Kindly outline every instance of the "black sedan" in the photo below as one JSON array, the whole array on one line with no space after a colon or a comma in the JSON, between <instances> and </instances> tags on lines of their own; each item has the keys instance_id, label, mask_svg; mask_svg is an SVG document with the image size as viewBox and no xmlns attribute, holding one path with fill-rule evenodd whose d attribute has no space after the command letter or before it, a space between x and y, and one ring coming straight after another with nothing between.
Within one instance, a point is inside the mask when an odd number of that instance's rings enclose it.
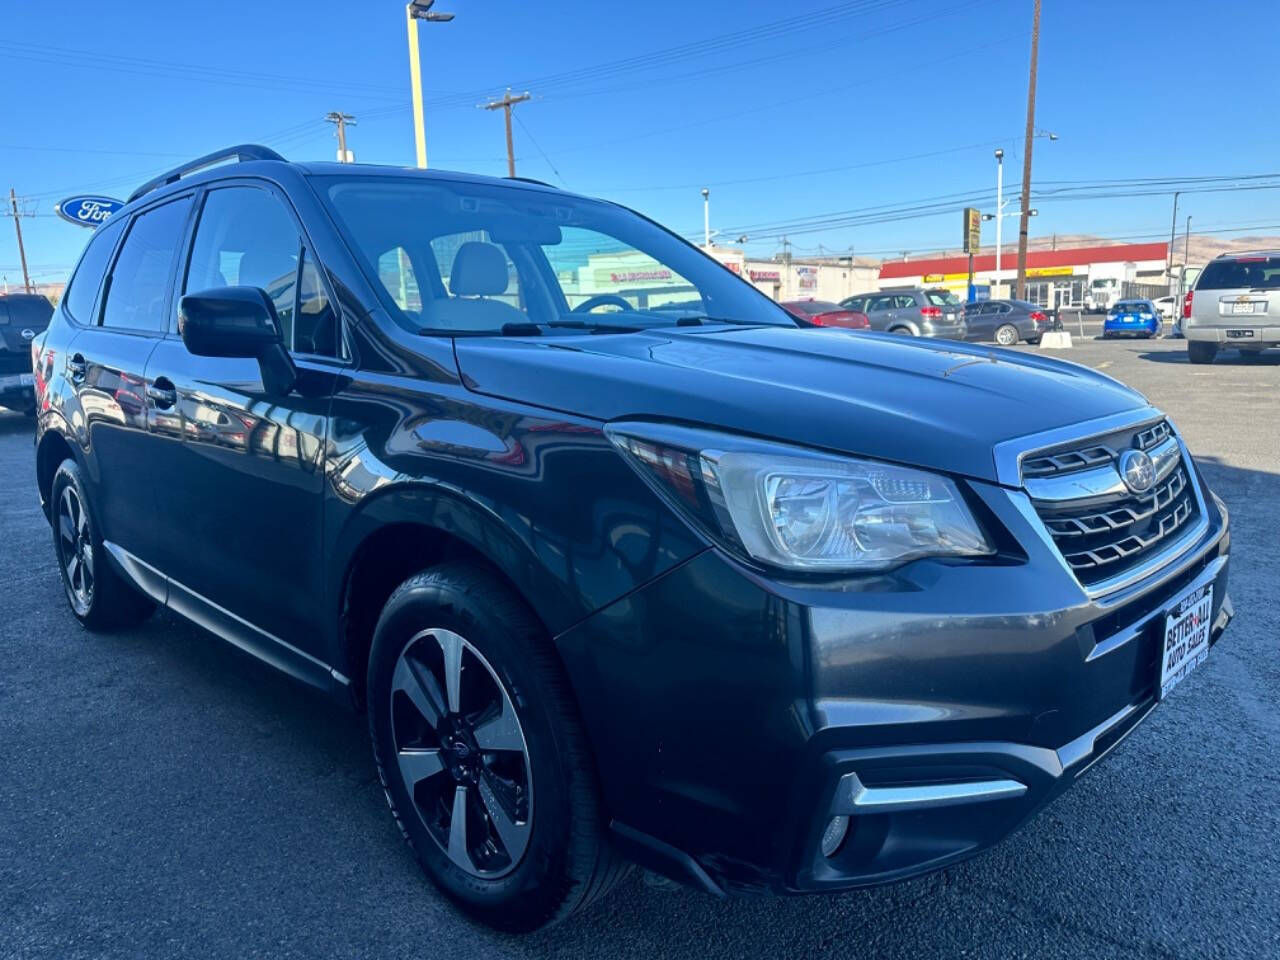
<instances>
[{"instance_id":1,"label":"black sedan","mask_svg":"<svg viewBox=\"0 0 1280 960\"><path fill-rule=\"evenodd\" d=\"M1012 299L995 299L966 304L965 315L968 331L966 340L993 341L1003 346L1011 346L1021 341L1035 344L1039 342L1043 332L1052 325L1049 316L1037 305L1027 301Z\"/></svg>"}]
</instances>

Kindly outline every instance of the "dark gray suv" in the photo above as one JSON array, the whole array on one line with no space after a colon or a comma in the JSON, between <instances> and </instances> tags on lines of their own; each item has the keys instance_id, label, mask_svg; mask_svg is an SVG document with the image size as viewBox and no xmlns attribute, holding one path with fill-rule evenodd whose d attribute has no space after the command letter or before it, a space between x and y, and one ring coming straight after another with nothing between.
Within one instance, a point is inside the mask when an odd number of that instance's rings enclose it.
<instances>
[{"instance_id":1,"label":"dark gray suv","mask_svg":"<svg viewBox=\"0 0 1280 960\"><path fill-rule=\"evenodd\" d=\"M904 335L961 340L965 339L967 332L962 301L951 291L939 288L901 288L851 296L842 301L840 306L867 314L872 330Z\"/></svg>"},{"instance_id":2,"label":"dark gray suv","mask_svg":"<svg viewBox=\"0 0 1280 960\"><path fill-rule=\"evenodd\" d=\"M161 605L366 715L378 773L399 829L442 893L484 923L525 931L562 919L608 892L635 861L711 893L827 891L888 882L944 867L991 846L1047 804L1125 737L1208 652L1230 620L1228 519L1173 425L1140 395L1105 375L1044 357L868 332L808 327L696 248L629 209L537 184L423 170L286 161L268 149L241 145L156 178L94 232L48 329L34 337L37 481L69 610L90 630L136 623ZM118 781L92 784L97 791L150 788ZM1168 789L1182 771L1168 769L1149 788ZM197 797L184 799L184 815L199 820Z\"/></svg>"}]
</instances>

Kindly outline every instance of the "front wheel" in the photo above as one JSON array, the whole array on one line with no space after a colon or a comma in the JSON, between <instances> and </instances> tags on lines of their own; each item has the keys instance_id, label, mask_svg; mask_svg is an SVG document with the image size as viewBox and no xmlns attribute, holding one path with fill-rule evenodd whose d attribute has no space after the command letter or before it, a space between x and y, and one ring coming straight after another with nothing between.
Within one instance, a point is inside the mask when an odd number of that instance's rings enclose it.
<instances>
[{"instance_id":1,"label":"front wheel","mask_svg":"<svg viewBox=\"0 0 1280 960\"><path fill-rule=\"evenodd\" d=\"M1019 340L1019 335L1016 327L1010 324L1004 324L997 329L995 333L995 339L996 343L1002 346L1011 346L1017 344Z\"/></svg>"},{"instance_id":2,"label":"front wheel","mask_svg":"<svg viewBox=\"0 0 1280 960\"><path fill-rule=\"evenodd\" d=\"M914 332L911 328L904 326L896 326L887 331L893 334L904 336L915 336Z\"/></svg>"},{"instance_id":3,"label":"front wheel","mask_svg":"<svg viewBox=\"0 0 1280 960\"><path fill-rule=\"evenodd\" d=\"M1187 343L1189 361L1193 364L1209 364L1213 362L1218 350L1217 344L1203 341L1191 341Z\"/></svg>"},{"instance_id":4,"label":"front wheel","mask_svg":"<svg viewBox=\"0 0 1280 960\"><path fill-rule=\"evenodd\" d=\"M625 874L626 866L609 847L594 768L569 686L545 631L523 602L487 568L474 562L451 562L410 577L391 595L379 619L371 648L367 688L369 723L378 771L392 812L424 871L453 902L479 921L510 932L527 932L558 922L608 892Z\"/></svg>"}]
</instances>

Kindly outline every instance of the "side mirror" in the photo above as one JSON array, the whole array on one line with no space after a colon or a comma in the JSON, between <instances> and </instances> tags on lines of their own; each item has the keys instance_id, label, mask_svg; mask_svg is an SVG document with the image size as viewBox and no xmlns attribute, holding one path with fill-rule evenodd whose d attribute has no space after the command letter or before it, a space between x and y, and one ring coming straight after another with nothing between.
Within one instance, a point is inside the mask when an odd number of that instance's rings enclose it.
<instances>
[{"instance_id":1,"label":"side mirror","mask_svg":"<svg viewBox=\"0 0 1280 960\"><path fill-rule=\"evenodd\" d=\"M297 371L283 343L274 306L269 296L260 287L232 286L183 295L179 307L179 332L188 351L197 356L256 358L259 362L264 386L270 394L283 395L291 391L297 379Z\"/></svg>"}]
</instances>

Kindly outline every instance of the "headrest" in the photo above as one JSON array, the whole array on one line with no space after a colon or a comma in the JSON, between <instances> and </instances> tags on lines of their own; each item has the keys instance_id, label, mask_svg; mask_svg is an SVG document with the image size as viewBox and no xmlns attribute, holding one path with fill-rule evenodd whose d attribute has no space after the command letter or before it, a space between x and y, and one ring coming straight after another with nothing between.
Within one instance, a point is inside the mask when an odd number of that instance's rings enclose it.
<instances>
[{"instance_id":1,"label":"headrest","mask_svg":"<svg viewBox=\"0 0 1280 960\"><path fill-rule=\"evenodd\" d=\"M507 290L509 279L507 263L502 250L494 244L477 241L469 241L460 245L453 262L450 280L450 293L455 296L493 296L502 294Z\"/></svg>"}]
</instances>

